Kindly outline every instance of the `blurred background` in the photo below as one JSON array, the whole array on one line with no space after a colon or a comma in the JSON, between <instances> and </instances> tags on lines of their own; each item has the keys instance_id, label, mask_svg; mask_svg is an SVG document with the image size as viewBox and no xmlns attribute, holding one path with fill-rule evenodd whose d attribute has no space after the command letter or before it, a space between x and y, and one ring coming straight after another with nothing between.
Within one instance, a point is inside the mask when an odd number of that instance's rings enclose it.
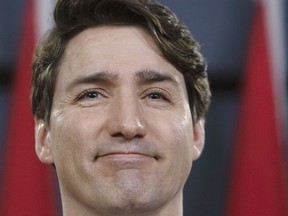
<instances>
[{"instance_id":1,"label":"blurred background","mask_svg":"<svg viewBox=\"0 0 288 216\"><path fill-rule=\"evenodd\" d=\"M248 41L250 36L254 6L254 0L161 0L160 2L169 6L178 16L181 21L188 25L193 35L199 42L209 65L208 72L213 95L211 107L207 116L206 127L206 143L204 151L200 159L195 162L185 190L184 205L185 215L210 216L223 216L227 197L227 188L231 166L232 153L235 137L239 112L239 102L248 49ZM21 27L24 16L25 0L0 0L0 178L5 175L3 163L7 130L7 123L10 116L11 95L21 35ZM284 24L285 40L287 42L288 32L287 24L288 20L288 2L284 1L285 20ZM287 61L285 61L286 73L287 75ZM288 50L287 43L284 48ZM283 146L288 146L286 141ZM20 113L22 107L18 107ZM285 154L287 160L287 150Z\"/></svg>"}]
</instances>

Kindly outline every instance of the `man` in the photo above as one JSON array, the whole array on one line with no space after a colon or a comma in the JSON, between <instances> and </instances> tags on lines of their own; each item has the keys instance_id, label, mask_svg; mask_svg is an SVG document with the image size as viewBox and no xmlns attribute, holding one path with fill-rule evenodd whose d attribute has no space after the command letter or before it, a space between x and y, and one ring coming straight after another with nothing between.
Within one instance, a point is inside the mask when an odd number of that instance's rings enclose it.
<instances>
[{"instance_id":1,"label":"man","mask_svg":"<svg viewBox=\"0 0 288 216\"><path fill-rule=\"evenodd\" d=\"M35 122L36 152L41 162L54 165L58 176L64 215L128 216L182 216L182 204L183 188L191 169L193 160L197 159L201 153L204 143L204 120L210 101L210 93L206 70L206 64L199 50L198 44L192 37L186 26L180 23L175 16L168 8L150 0L58 0L54 14L55 26L37 48L33 64L33 77L32 100Z\"/></svg>"}]
</instances>

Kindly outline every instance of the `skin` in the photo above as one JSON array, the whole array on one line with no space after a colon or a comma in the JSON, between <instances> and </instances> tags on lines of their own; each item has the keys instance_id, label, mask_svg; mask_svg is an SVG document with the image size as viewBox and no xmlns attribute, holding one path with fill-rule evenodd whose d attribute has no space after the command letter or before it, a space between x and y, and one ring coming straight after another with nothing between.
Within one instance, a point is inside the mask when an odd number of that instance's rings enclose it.
<instances>
[{"instance_id":1,"label":"skin","mask_svg":"<svg viewBox=\"0 0 288 216\"><path fill-rule=\"evenodd\" d=\"M64 215L126 216L130 215L161 216L182 216L182 204L183 188L191 169L193 160L198 159L204 144L204 123L202 119L193 124L184 79L181 73L164 58L148 33L140 28L136 27L127 27L105 26L85 30L69 41L59 68L52 108L49 128L42 119L35 118L36 146L36 151L39 158L43 163L55 164L59 182Z\"/></svg>"}]
</instances>

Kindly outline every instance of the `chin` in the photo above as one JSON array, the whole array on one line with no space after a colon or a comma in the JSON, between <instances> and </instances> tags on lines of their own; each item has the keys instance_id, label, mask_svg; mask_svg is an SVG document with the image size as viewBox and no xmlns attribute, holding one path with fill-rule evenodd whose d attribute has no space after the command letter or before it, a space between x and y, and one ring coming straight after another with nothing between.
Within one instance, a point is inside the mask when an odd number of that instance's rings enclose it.
<instances>
[{"instance_id":1,"label":"chin","mask_svg":"<svg viewBox=\"0 0 288 216\"><path fill-rule=\"evenodd\" d=\"M111 205L113 207L109 209L112 210L111 215L115 213L115 215L127 214L128 212L132 215L140 215L145 212L155 211L160 206L164 204L168 199L165 199L161 193L159 185L161 183L156 180L152 178L152 176L149 177L142 174L139 171L131 169L132 170L123 170L117 174L117 177L114 186L114 191Z\"/></svg>"}]
</instances>

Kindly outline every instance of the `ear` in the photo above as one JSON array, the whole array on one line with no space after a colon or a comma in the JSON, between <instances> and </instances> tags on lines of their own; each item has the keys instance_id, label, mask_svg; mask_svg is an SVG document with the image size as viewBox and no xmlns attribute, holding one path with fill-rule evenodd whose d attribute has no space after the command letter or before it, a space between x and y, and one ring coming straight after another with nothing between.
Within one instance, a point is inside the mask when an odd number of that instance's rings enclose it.
<instances>
[{"instance_id":1,"label":"ear","mask_svg":"<svg viewBox=\"0 0 288 216\"><path fill-rule=\"evenodd\" d=\"M200 119L194 124L193 131L193 135L194 135L193 139L194 143L193 148L193 160L195 160L199 158L203 150L205 141L205 121L204 119Z\"/></svg>"},{"instance_id":2,"label":"ear","mask_svg":"<svg viewBox=\"0 0 288 216\"><path fill-rule=\"evenodd\" d=\"M35 128L35 147L36 153L39 159L42 163L51 164L55 161L53 161L53 156L51 146L50 131L47 125L44 121L43 119L40 119L37 117L34 118Z\"/></svg>"}]
</instances>

